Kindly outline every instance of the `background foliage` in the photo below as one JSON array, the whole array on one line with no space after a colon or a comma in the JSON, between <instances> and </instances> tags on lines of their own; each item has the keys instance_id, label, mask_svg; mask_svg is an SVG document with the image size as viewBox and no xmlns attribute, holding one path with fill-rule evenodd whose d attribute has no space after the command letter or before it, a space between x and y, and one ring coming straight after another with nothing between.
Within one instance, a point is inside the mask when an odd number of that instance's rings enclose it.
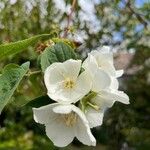
<instances>
[{"instance_id":1,"label":"background foliage","mask_svg":"<svg viewBox=\"0 0 150 150\"><path fill-rule=\"evenodd\" d=\"M137 66L140 68L134 75L127 75L127 78L123 78L123 87L129 95L131 104L126 106L117 102L110 110L106 111L103 126L92 130L98 141L97 147L93 148L82 146L79 142L75 140L72 145L63 149L105 149L119 149L124 150L129 149L146 150L150 150L150 125L149 127L150 113L150 52L150 4L149 0L135 0L131 1L117 0L111 1L113 0L78 0L75 13L73 15L73 22L71 25L68 38L82 43L78 50L84 57L90 51L104 44L114 47L111 49L115 52L127 51L135 54L133 59L129 67L131 68ZM55 32L59 35L63 35L64 28L66 27L66 21L71 5L71 0L47 0L43 1L39 0L0 0L0 43L5 43L24 39L34 35L47 33L47 34ZM53 150L57 149L45 135L43 127L34 123L32 115L32 110L30 106L22 107L25 103L34 98L45 94L44 87L41 74L37 74L23 79L15 93L10 104L6 107L0 116L0 150L16 150L39 149L42 147L43 150L51 149ZM39 55L35 49L36 45L33 47L29 47L28 50L0 61L0 69L12 62L20 65L29 60L31 61L31 66L32 70L37 69L38 63L36 59Z\"/></svg>"}]
</instances>

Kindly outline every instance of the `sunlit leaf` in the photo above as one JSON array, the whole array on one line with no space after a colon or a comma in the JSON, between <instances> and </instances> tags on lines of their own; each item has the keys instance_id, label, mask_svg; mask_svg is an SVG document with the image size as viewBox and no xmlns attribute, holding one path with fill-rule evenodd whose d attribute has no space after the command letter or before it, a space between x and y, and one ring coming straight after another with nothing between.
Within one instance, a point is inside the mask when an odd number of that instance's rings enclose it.
<instances>
[{"instance_id":1,"label":"sunlit leaf","mask_svg":"<svg viewBox=\"0 0 150 150\"><path fill-rule=\"evenodd\" d=\"M62 42L59 42L54 45L54 46L46 48L44 52L41 55L41 66L43 73L47 67L51 65L49 64L51 64L55 62L63 62L67 60L72 58L73 59L77 59L77 56L73 49L68 45Z\"/></svg>"},{"instance_id":2,"label":"sunlit leaf","mask_svg":"<svg viewBox=\"0 0 150 150\"><path fill-rule=\"evenodd\" d=\"M31 63L27 62L23 64L24 65L19 66L12 64L10 64L4 68L4 69L1 76L0 77L0 113L2 110L9 101L14 92L18 86L21 80L29 69L29 64Z\"/></svg>"},{"instance_id":3,"label":"sunlit leaf","mask_svg":"<svg viewBox=\"0 0 150 150\"><path fill-rule=\"evenodd\" d=\"M8 43L9 44L4 44L0 45L0 60L10 55L13 55L21 52L27 48L28 47L34 44L40 40L43 39L47 39L51 37L51 34L41 34L43 35L38 35L27 39L16 42Z\"/></svg>"}]
</instances>

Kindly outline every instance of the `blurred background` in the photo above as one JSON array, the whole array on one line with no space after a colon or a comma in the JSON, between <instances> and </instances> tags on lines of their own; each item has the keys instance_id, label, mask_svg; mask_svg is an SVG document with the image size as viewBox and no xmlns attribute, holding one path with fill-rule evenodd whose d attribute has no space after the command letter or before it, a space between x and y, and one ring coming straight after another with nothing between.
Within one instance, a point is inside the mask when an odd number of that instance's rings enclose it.
<instances>
[{"instance_id":1,"label":"blurred background","mask_svg":"<svg viewBox=\"0 0 150 150\"><path fill-rule=\"evenodd\" d=\"M97 140L97 147L90 147L84 146L76 140L66 148L60 148L54 147L50 140L46 137L43 126L35 123L33 119L31 108L23 105L28 101L43 94L43 83L40 75L33 76L28 79L25 78L15 93L10 104L6 107L0 116L0 150L71 150L75 150L79 149L84 150L150 150L150 0L78 0L75 10L73 14L70 28L68 38L82 43L78 50L84 58L88 52L94 49L98 49L103 45L109 45L114 53L114 63L117 69L124 69L125 71L124 75L119 79L120 85L120 89L125 91L130 96L130 105L124 105L116 102L114 106L105 113L103 124L102 126L94 129L92 131ZM59 35L62 35L67 23L67 17L70 11L72 0L0 0L0 43L5 43L24 39L38 34L55 32ZM2 61L0 59L0 70L8 63L15 63L20 64L30 59L32 69L37 68L37 54L34 47L30 47L28 50Z\"/></svg>"}]
</instances>

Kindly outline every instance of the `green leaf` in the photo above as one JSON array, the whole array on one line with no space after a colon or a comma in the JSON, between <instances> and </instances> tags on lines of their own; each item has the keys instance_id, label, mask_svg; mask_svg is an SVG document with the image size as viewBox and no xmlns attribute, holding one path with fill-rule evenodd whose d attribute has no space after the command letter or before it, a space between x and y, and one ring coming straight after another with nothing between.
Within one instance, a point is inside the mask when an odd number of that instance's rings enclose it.
<instances>
[{"instance_id":1,"label":"green leaf","mask_svg":"<svg viewBox=\"0 0 150 150\"><path fill-rule=\"evenodd\" d=\"M29 69L29 64L31 63L27 62L25 63L20 66L19 66L12 64L7 65L4 69L1 76L0 77L0 113L2 110L9 101L14 92L19 84L21 80Z\"/></svg>"},{"instance_id":2,"label":"green leaf","mask_svg":"<svg viewBox=\"0 0 150 150\"><path fill-rule=\"evenodd\" d=\"M32 100L26 104L24 105L37 108L45 105L51 104L53 102L46 94L45 96L41 96L37 98L36 98L33 100Z\"/></svg>"},{"instance_id":3,"label":"green leaf","mask_svg":"<svg viewBox=\"0 0 150 150\"><path fill-rule=\"evenodd\" d=\"M41 63L40 61L42 70L44 72L47 67L51 65L50 64L54 63L55 62L63 62L67 60L72 58L73 59L77 59L77 56L73 49L68 45L62 42L59 42L54 45L54 46L46 48L44 52L41 55Z\"/></svg>"},{"instance_id":4,"label":"green leaf","mask_svg":"<svg viewBox=\"0 0 150 150\"><path fill-rule=\"evenodd\" d=\"M34 44L40 40L43 39L47 39L51 37L51 34L41 34L43 35L38 35L27 39L16 42L8 43L9 44L4 44L0 45L0 60L1 60L10 55L13 55L21 52L27 48L28 47Z\"/></svg>"}]
</instances>

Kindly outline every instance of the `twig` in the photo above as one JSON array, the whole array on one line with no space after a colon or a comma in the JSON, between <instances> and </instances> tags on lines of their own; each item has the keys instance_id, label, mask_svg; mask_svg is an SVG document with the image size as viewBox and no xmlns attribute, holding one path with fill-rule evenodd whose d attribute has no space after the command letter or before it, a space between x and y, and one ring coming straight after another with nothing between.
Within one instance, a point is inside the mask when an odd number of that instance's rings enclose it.
<instances>
[{"instance_id":1,"label":"twig","mask_svg":"<svg viewBox=\"0 0 150 150\"><path fill-rule=\"evenodd\" d=\"M41 72L41 70L37 71L30 72L30 70L25 76L29 77L30 76L36 74L40 74Z\"/></svg>"},{"instance_id":2,"label":"twig","mask_svg":"<svg viewBox=\"0 0 150 150\"><path fill-rule=\"evenodd\" d=\"M141 22L144 26L146 29L148 24L147 22L141 15L134 11L135 10L131 7L131 3L130 0L126 0L126 5L132 14L134 14L140 23Z\"/></svg>"},{"instance_id":3,"label":"twig","mask_svg":"<svg viewBox=\"0 0 150 150\"><path fill-rule=\"evenodd\" d=\"M67 36L69 29L72 18L72 15L74 11L77 0L73 0L71 8L71 11L69 15L68 14L67 23L67 27L65 28L63 38L65 38Z\"/></svg>"}]
</instances>

